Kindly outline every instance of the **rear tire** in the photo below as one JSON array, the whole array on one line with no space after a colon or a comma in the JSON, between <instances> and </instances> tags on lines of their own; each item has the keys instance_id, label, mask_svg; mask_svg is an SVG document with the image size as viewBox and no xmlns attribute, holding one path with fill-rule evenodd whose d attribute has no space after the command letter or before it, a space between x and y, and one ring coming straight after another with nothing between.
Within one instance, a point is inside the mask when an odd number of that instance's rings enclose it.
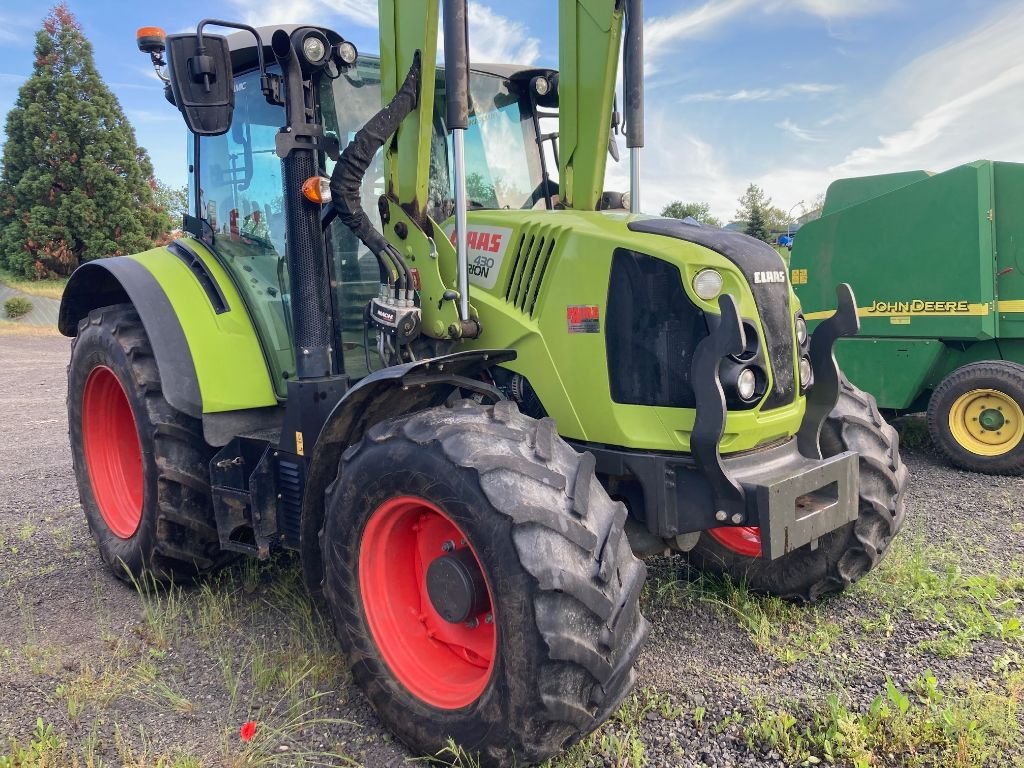
<instances>
[{"instance_id":1,"label":"rear tire","mask_svg":"<svg viewBox=\"0 0 1024 768\"><path fill-rule=\"evenodd\" d=\"M208 481L208 463L214 452L203 440L201 422L172 408L163 397L159 373L143 324L133 306L125 304L95 309L80 325L72 346L69 368L67 404L73 463L83 509L102 558L120 579L137 580L147 572L160 581L187 581L227 559L220 551Z\"/></svg>"},{"instance_id":2,"label":"rear tire","mask_svg":"<svg viewBox=\"0 0 1024 768\"><path fill-rule=\"evenodd\" d=\"M509 400L488 408L466 400L438 408L376 425L342 456L338 477L326 493L326 519L321 536L325 571L324 592L354 677L385 724L416 753L436 756L450 738L488 767L540 762L589 734L611 714L634 684L633 664L649 628L638 607L646 569L632 554L624 534L625 508L609 499L595 477L593 457L578 454L558 437L553 420L523 417ZM489 602L470 631L483 633L470 654L461 651L464 624L445 624L428 600L402 597L420 590L427 557L441 556L443 547L423 533L434 523L463 539L484 573ZM409 616L404 625L391 623L392 632L381 632L381 610L388 616ZM382 547L378 532L387 525L398 531L390 547ZM396 506L413 505L413 518L395 517Z\"/></svg>"},{"instance_id":3,"label":"rear tire","mask_svg":"<svg viewBox=\"0 0 1024 768\"><path fill-rule=\"evenodd\" d=\"M994 360L965 365L947 376L935 389L929 402L927 417L929 432L933 442L949 462L963 469L989 474L1024 475L1024 366L1008 361ZM982 420L987 416L997 420L987 428Z\"/></svg>"},{"instance_id":4,"label":"rear tire","mask_svg":"<svg viewBox=\"0 0 1024 768\"><path fill-rule=\"evenodd\" d=\"M904 513L904 491L909 473L900 458L897 431L883 419L872 396L856 388L841 374L839 400L823 426L820 443L823 455L827 457L849 450L859 453L859 518L819 539L818 548L812 551L809 544L773 561L740 553L747 549L743 546L728 547L707 531L702 534L695 549L688 556L696 569L744 583L753 591L799 602L812 602L827 594L844 590L879 564L902 525ZM759 529L750 529L753 534L759 536Z\"/></svg>"}]
</instances>

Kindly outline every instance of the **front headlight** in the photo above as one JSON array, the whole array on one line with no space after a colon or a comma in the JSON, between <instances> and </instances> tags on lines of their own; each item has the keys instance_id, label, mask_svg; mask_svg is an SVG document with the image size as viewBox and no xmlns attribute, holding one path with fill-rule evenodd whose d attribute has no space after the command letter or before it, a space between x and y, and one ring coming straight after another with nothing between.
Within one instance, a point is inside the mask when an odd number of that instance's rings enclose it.
<instances>
[{"instance_id":1,"label":"front headlight","mask_svg":"<svg viewBox=\"0 0 1024 768\"><path fill-rule=\"evenodd\" d=\"M737 379L736 388L737 386L737 393L742 400L749 401L753 399L755 393L757 380L756 375L753 369L748 367L741 371Z\"/></svg>"},{"instance_id":2,"label":"front headlight","mask_svg":"<svg viewBox=\"0 0 1024 768\"><path fill-rule=\"evenodd\" d=\"M802 346L806 343L808 336L808 332L806 322L802 315L797 315L795 323L796 329L796 335L799 345Z\"/></svg>"},{"instance_id":3,"label":"front headlight","mask_svg":"<svg viewBox=\"0 0 1024 768\"><path fill-rule=\"evenodd\" d=\"M800 359L799 367L800 385L803 390L809 387L812 382L812 369L810 361L808 357L805 356Z\"/></svg>"},{"instance_id":4,"label":"front headlight","mask_svg":"<svg viewBox=\"0 0 1024 768\"><path fill-rule=\"evenodd\" d=\"M694 291L698 297L705 301L711 301L717 297L721 292L724 282L722 274L716 270L708 268L702 270L696 274L693 280L693 287Z\"/></svg>"}]
</instances>

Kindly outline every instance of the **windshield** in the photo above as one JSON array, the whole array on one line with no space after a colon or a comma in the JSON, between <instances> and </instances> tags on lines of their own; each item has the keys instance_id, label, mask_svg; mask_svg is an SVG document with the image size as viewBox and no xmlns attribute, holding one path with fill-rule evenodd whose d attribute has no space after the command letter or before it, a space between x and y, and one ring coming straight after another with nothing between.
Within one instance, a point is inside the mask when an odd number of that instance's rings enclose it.
<instances>
[{"instance_id":1,"label":"windshield","mask_svg":"<svg viewBox=\"0 0 1024 768\"><path fill-rule=\"evenodd\" d=\"M541 182L541 171L535 131L528 104L517 95L511 94L506 79L473 72L470 79L470 113L469 126L465 133L465 145L467 197L471 208L500 209L530 208L536 203L535 192Z\"/></svg>"}]
</instances>

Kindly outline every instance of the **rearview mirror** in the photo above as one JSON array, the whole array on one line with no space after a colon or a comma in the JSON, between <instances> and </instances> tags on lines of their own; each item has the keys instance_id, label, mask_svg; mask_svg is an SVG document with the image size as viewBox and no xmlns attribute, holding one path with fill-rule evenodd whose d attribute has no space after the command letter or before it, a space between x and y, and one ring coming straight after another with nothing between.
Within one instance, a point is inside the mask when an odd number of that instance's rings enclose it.
<instances>
[{"instance_id":1,"label":"rearview mirror","mask_svg":"<svg viewBox=\"0 0 1024 768\"><path fill-rule=\"evenodd\" d=\"M172 93L190 131L199 136L215 136L223 134L230 128L234 104L233 75L230 52L226 37L207 34L202 35L202 47L198 34L179 34L166 37L168 68Z\"/></svg>"}]
</instances>

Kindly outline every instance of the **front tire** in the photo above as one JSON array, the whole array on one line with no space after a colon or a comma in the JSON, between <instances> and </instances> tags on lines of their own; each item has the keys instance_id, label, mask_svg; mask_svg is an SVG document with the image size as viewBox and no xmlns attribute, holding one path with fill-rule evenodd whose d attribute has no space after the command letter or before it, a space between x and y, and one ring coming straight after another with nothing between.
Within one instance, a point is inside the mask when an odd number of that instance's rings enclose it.
<instances>
[{"instance_id":1,"label":"front tire","mask_svg":"<svg viewBox=\"0 0 1024 768\"><path fill-rule=\"evenodd\" d=\"M73 464L82 506L102 558L121 580L138 580L147 572L159 581L187 581L222 562L210 494L207 465L213 453L203 439L201 422L174 409L162 395L160 376L146 332L134 307L126 304L95 309L80 325L73 344L69 367L67 404Z\"/></svg>"},{"instance_id":2,"label":"front tire","mask_svg":"<svg viewBox=\"0 0 1024 768\"><path fill-rule=\"evenodd\" d=\"M445 747L448 736L487 766L540 762L592 732L613 712L634 683L633 664L649 628L638 607L646 568L633 556L624 533L625 507L610 501L595 477L593 458L578 454L558 437L553 421L526 418L507 400L490 407L462 401L377 425L343 455L338 478L326 492L326 515L322 538L326 598L355 679L387 726L417 754L434 755ZM446 621L424 584L432 562L453 553L481 571L484 585L471 615L460 614L457 622Z\"/></svg>"},{"instance_id":3,"label":"front tire","mask_svg":"<svg viewBox=\"0 0 1024 768\"><path fill-rule=\"evenodd\" d=\"M753 591L799 602L812 602L827 594L844 590L879 564L902 525L904 513L904 494L908 473L900 458L897 431L883 419L872 396L855 387L841 374L839 400L823 426L820 441L823 456L830 457L847 450L859 453L859 518L820 538L815 551L807 545L771 562L760 557L760 530L756 528L732 528L704 532L689 557L695 568L745 584Z\"/></svg>"},{"instance_id":4,"label":"front tire","mask_svg":"<svg viewBox=\"0 0 1024 768\"><path fill-rule=\"evenodd\" d=\"M1024 475L1024 366L1009 361L995 360L965 365L947 376L935 389L929 402L927 421L932 441L952 464L970 471L992 474Z\"/></svg>"}]
</instances>

